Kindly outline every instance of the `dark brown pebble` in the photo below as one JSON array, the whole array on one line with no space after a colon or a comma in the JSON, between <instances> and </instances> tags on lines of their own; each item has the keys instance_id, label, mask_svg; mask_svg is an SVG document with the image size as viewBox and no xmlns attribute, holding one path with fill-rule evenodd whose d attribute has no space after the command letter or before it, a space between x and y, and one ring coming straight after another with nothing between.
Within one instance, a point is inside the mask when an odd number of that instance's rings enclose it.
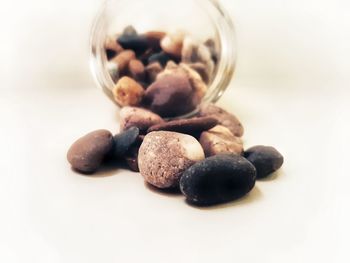
<instances>
[{"instance_id":1,"label":"dark brown pebble","mask_svg":"<svg viewBox=\"0 0 350 263\"><path fill-rule=\"evenodd\" d=\"M238 137L242 137L244 133L244 129L241 123L238 118L234 115L217 106L213 104L211 104L206 107L201 109L199 113L198 112L198 116L203 117L212 117L217 119L220 125L227 127L234 135Z\"/></svg>"},{"instance_id":2,"label":"dark brown pebble","mask_svg":"<svg viewBox=\"0 0 350 263\"><path fill-rule=\"evenodd\" d=\"M216 126L218 122L215 118L207 117L202 117L198 118L184 119L175 120L164 123L158 124L153 126L148 129L148 133L154 131L160 131L162 130L167 131L171 131L188 134L192 135L196 135L201 132L206 131Z\"/></svg>"},{"instance_id":3,"label":"dark brown pebble","mask_svg":"<svg viewBox=\"0 0 350 263\"><path fill-rule=\"evenodd\" d=\"M67 159L74 169L81 172L86 173L92 173L96 171L100 166L103 160L111 150L113 146L113 139L112 135L109 131L105 130L98 130L87 134L76 141L70 148L67 154Z\"/></svg>"},{"instance_id":4,"label":"dark brown pebble","mask_svg":"<svg viewBox=\"0 0 350 263\"><path fill-rule=\"evenodd\" d=\"M158 114L162 117L172 117L182 115L191 112L198 106L194 104L194 93L190 82L188 78L184 75L173 75L167 75L161 78L158 78L152 85L148 87L145 93L145 103L149 106L150 110Z\"/></svg>"},{"instance_id":5,"label":"dark brown pebble","mask_svg":"<svg viewBox=\"0 0 350 263\"><path fill-rule=\"evenodd\" d=\"M257 178L264 178L270 175L282 167L284 160L283 156L273 147L267 146L263 146L259 145L261 146L255 146L250 148L244 152L244 156L254 165L257 171Z\"/></svg>"}]
</instances>

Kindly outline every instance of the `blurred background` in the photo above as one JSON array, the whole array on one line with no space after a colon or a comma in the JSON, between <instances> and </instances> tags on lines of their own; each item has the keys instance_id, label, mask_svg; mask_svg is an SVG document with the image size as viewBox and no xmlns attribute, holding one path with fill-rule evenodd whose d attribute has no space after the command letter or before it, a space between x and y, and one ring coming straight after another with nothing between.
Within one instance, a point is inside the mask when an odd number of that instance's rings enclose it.
<instances>
[{"instance_id":1,"label":"blurred background","mask_svg":"<svg viewBox=\"0 0 350 263\"><path fill-rule=\"evenodd\" d=\"M15 0L1 2L0 18L0 163L2 170L0 177L0 261L8 263L17 262L193 262L323 262L350 262L347 250L349 239L349 180L347 160L350 143L350 37L349 0L300 0L288 1L266 0L221 0L235 23L238 43L238 63L234 78L228 90L218 103L239 116L246 128L245 141L247 147L257 144L275 145L285 156L286 162L282 172L274 180L258 183L257 190L246 198L228 206L205 210L199 210L185 205L181 197L169 197L154 193L145 188L139 176L121 171L114 176L92 179L75 175L65 161L65 149L80 135L97 128L117 129L116 108L95 85L89 67L89 32L94 17L102 1L94 0Z\"/></svg>"}]
</instances>

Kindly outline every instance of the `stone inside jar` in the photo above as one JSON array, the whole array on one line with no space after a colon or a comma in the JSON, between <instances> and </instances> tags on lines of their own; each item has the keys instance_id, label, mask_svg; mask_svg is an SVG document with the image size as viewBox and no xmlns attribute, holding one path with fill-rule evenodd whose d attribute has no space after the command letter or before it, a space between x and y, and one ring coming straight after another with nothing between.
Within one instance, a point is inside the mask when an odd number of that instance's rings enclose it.
<instances>
[{"instance_id":1,"label":"stone inside jar","mask_svg":"<svg viewBox=\"0 0 350 263\"><path fill-rule=\"evenodd\" d=\"M112 90L114 100L121 106L136 106L146 108L166 118L179 116L194 111L200 103L206 92L215 72L218 59L218 54L214 40L210 39L204 42L198 41L188 34L179 30L174 32L151 31L139 34L133 26L127 26L122 33L115 36L109 36L105 42L105 50L108 61L107 68L115 84Z\"/></svg>"}]
</instances>

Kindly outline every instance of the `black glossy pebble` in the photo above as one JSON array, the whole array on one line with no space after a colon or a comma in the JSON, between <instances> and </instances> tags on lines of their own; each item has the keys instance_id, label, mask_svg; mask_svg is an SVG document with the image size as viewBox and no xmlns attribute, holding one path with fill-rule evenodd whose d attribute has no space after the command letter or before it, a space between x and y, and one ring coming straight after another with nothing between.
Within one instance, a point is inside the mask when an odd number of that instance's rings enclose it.
<instances>
[{"instance_id":1,"label":"black glossy pebble","mask_svg":"<svg viewBox=\"0 0 350 263\"><path fill-rule=\"evenodd\" d=\"M150 64L154 62L158 62L164 67L167 63L169 61L172 59L169 55L164 52L159 52L161 53L156 53L152 55L148 58L148 64Z\"/></svg>"},{"instance_id":2,"label":"black glossy pebble","mask_svg":"<svg viewBox=\"0 0 350 263\"><path fill-rule=\"evenodd\" d=\"M113 153L114 157L123 157L134 144L138 139L140 131L137 127L132 127L118 134L113 137L114 142L114 146Z\"/></svg>"},{"instance_id":3,"label":"black glossy pebble","mask_svg":"<svg viewBox=\"0 0 350 263\"><path fill-rule=\"evenodd\" d=\"M245 195L254 187L256 178L256 171L253 165L243 157L237 155L222 154L210 157L193 165L183 173L180 182L180 189L190 203L201 206L218 204L232 201Z\"/></svg>"},{"instance_id":4,"label":"black glossy pebble","mask_svg":"<svg viewBox=\"0 0 350 263\"><path fill-rule=\"evenodd\" d=\"M281 167L284 161L284 159L282 155L273 147L267 146L255 146L251 148L250 148L244 152L244 155L247 159L249 161L254 165L257 171L257 178L264 178L270 175Z\"/></svg>"},{"instance_id":5,"label":"black glossy pebble","mask_svg":"<svg viewBox=\"0 0 350 263\"><path fill-rule=\"evenodd\" d=\"M143 54L141 53L145 52L148 47L148 42L146 37L138 35L123 35L119 37L117 41L124 49L130 49L134 51L138 54Z\"/></svg>"}]
</instances>

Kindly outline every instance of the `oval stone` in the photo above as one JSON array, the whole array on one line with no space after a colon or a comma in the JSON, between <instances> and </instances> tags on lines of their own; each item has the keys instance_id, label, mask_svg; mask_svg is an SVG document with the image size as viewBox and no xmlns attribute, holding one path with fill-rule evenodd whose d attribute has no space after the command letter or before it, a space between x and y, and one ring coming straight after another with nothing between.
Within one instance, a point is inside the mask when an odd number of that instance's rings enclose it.
<instances>
[{"instance_id":1,"label":"oval stone","mask_svg":"<svg viewBox=\"0 0 350 263\"><path fill-rule=\"evenodd\" d=\"M195 105L193 100L194 94L191 84L187 76L182 74L166 75L162 77L157 79L152 85L148 87L145 93L145 99L151 111L152 111L158 114L162 117L172 117L188 113L194 110L197 105Z\"/></svg>"},{"instance_id":2,"label":"oval stone","mask_svg":"<svg viewBox=\"0 0 350 263\"><path fill-rule=\"evenodd\" d=\"M76 141L70 148L67 154L67 159L73 168L78 171L85 173L92 173L96 171L100 166L103 160L106 156L111 150L113 146L113 139L112 135L109 131L105 130L98 130L87 134Z\"/></svg>"},{"instance_id":3,"label":"oval stone","mask_svg":"<svg viewBox=\"0 0 350 263\"><path fill-rule=\"evenodd\" d=\"M126 106L128 107L123 107L120 112L120 128L122 131L127 129L131 127L135 127L139 128L141 133L146 132L149 127L162 123L164 123L164 120L158 115L148 110L142 108L136 107L132 107Z\"/></svg>"},{"instance_id":4,"label":"oval stone","mask_svg":"<svg viewBox=\"0 0 350 263\"><path fill-rule=\"evenodd\" d=\"M157 131L173 131L181 133L189 134L195 136L204 131L208 130L212 128L217 125L217 121L215 118L205 117L198 117L200 118L180 119L171 121L158 124L151 126L148 130L148 132Z\"/></svg>"},{"instance_id":5,"label":"oval stone","mask_svg":"<svg viewBox=\"0 0 350 263\"><path fill-rule=\"evenodd\" d=\"M139 150L138 159L138 163L141 175L144 177L147 182L159 188L169 188L178 187L179 181L182 174L185 170L198 161L204 159L204 153L202 148L198 141L194 137L184 134L165 131L158 131L156 132L152 132L146 135Z\"/></svg>"},{"instance_id":6,"label":"oval stone","mask_svg":"<svg viewBox=\"0 0 350 263\"><path fill-rule=\"evenodd\" d=\"M214 156L208 158L195 164L185 171L182 176L180 182L180 189L190 203L197 205L213 205L232 201L245 195L254 187L256 178L256 171L253 165L243 157L236 155L227 155L222 154Z\"/></svg>"},{"instance_id":7,"label":"oval stone","mask_svg":"<svg viewBox=\"0 0 350 263\"><path fill-rule=\"evenodd\" d=\"M241 155L243 152L243 143L241 138L233 135L229 129L220 125L218 125L213 128L207 131L202 133L199 140L202 146L207 157L215 155L222 153L228 153Z\"/></svg>"},{"instance_id":8,"label":"oval stone","mask_svg":"<svg viewBox=\"0 0 350 263\"><path fill-rule=\"evenodd\" d=\"M284 160L283 156L273 147L267 146L263 146L259 145L261 146L256 146L252 147L245 151L244 155L255 167L257 171L257 178L264 178L270 175L274 172L278 170L283 164Z\"/></svg>"}]
</instances>

